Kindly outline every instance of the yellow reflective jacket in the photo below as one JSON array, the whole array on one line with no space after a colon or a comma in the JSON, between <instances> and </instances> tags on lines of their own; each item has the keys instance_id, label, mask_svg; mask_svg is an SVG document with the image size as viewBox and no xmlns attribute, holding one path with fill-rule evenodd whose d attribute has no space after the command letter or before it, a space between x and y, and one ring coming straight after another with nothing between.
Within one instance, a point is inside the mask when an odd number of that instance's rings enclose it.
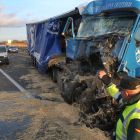
<instances>
[{"instance_id":1,"label":"yellow reflective jacket","mask_svg":"<svg viewBox=\"0 0 140 140\"><path fill-rule=\"evenodd\" d=\"M116 140L140 140L140 94L137 95L137 96L130 100L126 102L123 102L123 100L121 94L113 83L111 83L107 88L108 91L113 98L120 104L122 104L118 107L122 110L120 110L120 115L118 117L115 128L115 132L113 134Z\"/></svg>"}]
</instances>

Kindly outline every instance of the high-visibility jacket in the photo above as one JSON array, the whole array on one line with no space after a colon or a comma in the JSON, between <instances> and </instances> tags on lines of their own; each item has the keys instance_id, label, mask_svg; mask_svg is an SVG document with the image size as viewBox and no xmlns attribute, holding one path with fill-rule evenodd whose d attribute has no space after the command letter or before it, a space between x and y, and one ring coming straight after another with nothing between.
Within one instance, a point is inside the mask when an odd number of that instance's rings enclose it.
<instances>
[{"instance_id":1,"label":"high-visibility jacket","mask_svg":"<svg viewBox=\"0 0 140 140\"><path fill-rule=\"evenodd\" d=\"M107 89L111 96L120 104L122 104L119 106L120 110L120 115L118 116L116 124L113 135L115 140L140 140L140 94L139 94L132 99L128 101L124 102L123 101L121 94L113 83L110 83L107 87Z\"/></svg>"}]
</instances>

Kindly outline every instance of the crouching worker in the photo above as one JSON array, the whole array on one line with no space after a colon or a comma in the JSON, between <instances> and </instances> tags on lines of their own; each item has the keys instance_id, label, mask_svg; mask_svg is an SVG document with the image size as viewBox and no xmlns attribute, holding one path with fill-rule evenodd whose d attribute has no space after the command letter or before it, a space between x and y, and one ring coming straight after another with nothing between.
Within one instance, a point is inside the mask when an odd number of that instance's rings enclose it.
<instances>
[{"instance_id":1,"label":"crouching worker","mask_svg":"<svg viewBox=\"0 0 140 140\"><path fill-rule=\"evenodd\" d=\"M121 79L120 84L121 85L114 85L111 81L111 76L105 75L107 74L103 71L100 71L99 73L99 77L107 87L107 89L111 96L120 104L119 109L120 107L120 115L118 116L115 128L113 135L115 140L140 140L140 82L138 79L131 77L125 77Z\"/></svg>"}]
</instances>

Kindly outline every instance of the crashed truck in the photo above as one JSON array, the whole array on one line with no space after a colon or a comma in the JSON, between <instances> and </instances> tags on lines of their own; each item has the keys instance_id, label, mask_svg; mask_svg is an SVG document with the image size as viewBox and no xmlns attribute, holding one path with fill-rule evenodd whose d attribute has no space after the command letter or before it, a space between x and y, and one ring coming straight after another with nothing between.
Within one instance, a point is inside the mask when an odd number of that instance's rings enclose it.
<instances>
[{"instance_id":1,"label":"crashed truck","mask_svg":"<svg viewBox=\"0 0 140 140\"><path fill-rule=\"evenodd\" d=\"M46 75L51 69L52 73L52 78L55 83L56 81L62 91L61 95L67 103L76 105L74 106L79 106L81 111L80 118L82 122L86 123L86 125L92 128L97 127L103 130L111 130L114 126L118 112L117 104L109 95L103 83L99 80L98 75L99 71L103 70L112 74L112 79L113 83L118 84L121 77L128 76L139 78L140 74L140 1L136 0L94 0L78 6L73 10L53 18L35 23L26 24L27 30L28 48L34 64L38 67L39 72Z\"/></svg>"}]
</instances>

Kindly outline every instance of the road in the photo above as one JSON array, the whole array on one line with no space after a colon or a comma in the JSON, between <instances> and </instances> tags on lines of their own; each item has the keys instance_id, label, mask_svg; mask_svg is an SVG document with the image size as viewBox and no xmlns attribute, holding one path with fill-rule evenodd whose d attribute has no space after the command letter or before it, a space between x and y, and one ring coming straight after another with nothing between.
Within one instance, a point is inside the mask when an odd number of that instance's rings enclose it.
<instances>
[{"instance_id":1,"label":"road","mask_svg":"<svg viewBox=\"0 0 140 140\"><path fill-rule=\"evenodd\" d=\"M23 88L27 88L25 87L32 81L28 81L22 80L20 78L21 76L27 74L30 69L34 69L34 68L30 66L32 66L32 62L30 56L26 53L9 53L10 64L8 65L2 65L1 63L0 68L0 69L8 75L14 80L18 83L22 85ZM2 73L1 71L0 76L3 79L0 79L0 85L3 85L0 87L0 91L4 91L8 92L19 91L19 89L15 86L14 86L12 82L10 82L8 78L5 77Z\"/></svg>"},{"instance_id":2,"label":"road","mask_svg":"<svg viewBox=\"0 0 140 140\"><path fill-rule=\"evenodd\" d=\"M52 82L52 78L49 76L41 75L32 63L30 56L26 53L18 52L20 53L9 53L10 63L9 65L0 65L0 110L1 108L0 115L0 140L61 140L94 140L92 139L101 140L106 140L108 139L102 131L97 128L91 129L81 122L79 122L79 107L75 107L74 105L69 105L65 103L60 95L61 91L57 85L57 84Z\"/></svg>"}]
</instances>

